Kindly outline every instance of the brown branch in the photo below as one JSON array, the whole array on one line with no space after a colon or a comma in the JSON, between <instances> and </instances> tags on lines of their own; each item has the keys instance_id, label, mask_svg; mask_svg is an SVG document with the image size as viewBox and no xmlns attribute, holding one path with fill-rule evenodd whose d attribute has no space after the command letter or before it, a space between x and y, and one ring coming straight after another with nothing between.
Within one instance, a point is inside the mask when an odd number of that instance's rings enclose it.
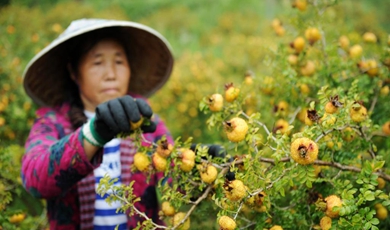
<instances>
[{"instance_id":1,"label":"brown branch","mask_svg":"<svg viewBox=\"0 0 390 230\"><path fill-rule=\"evenodd\" d=\"M171 229L175 229L177 228L186 221L191 214L195 209L198 204L207 197L210 192L212 188L212 185L209 185L202 195L194 202L190 209L186 214L184 218L175 226Z\"/></svg>"},{"instance_id":2,"label":"brown branch","mask_svg":"<svg viewBox=\"0 0 390 230\"><path fill-rule=\"evenodd\" d=\"M343 171L350 171L360 173L361 169L357 167L353 166L344 165L336 162L329 162L320 160L316 160L313 164L315 165L326 166L337 168ZM291 158L287 157L281 158L279 161L269 158L260 157L259 160L260 162L269 163L275 166L275 162L289 162ZM375 174L384 179L388 181L390 181L390 175L386 174L382 172L376 172L372 173ZM235 164L239 164L243 163L243 159L241 159L231 163L225 164L223 165L229 166L233 163Z\"/></svg>"},{"instance_id":3,"label":"brown branch","mask_svg":"<svg viewBox=\"0 0 390 230\"><path fill-rule=\"evenodd\" d=\"M142 212L139 210L133 205L131 208L139 215L143 217L146 220L150 220L150 218L143 212ZM130 204L130 202L124 197L118 195L114 193L115 198L116 197L123 202L127 204ZM159 229L168 229L168 227L160 225L157 224L152 221L151 220L152 225L156 228L153 229L161 228Z\"/></svg>"},{"instance_id":4,"label":"brown branch","mask_svg":"<svg viewBox=\"0 0 390 230\"><path fill-rule=\"evenodd\" d=\"M375 95L372 102L368 112L369 114L373 114L372 113L376 105L378 99L379 93L381 91L377 90L376 89Z\"/></svg>"}]
</instances>

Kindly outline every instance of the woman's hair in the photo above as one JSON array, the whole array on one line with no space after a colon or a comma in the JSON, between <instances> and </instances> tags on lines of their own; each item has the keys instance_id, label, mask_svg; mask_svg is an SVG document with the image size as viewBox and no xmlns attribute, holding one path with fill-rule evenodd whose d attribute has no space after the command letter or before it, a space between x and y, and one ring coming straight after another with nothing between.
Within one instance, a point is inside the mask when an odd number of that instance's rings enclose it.
<instances>
[{"instance_id":1,"label":"woman's hair","mask_svg":"<svg viewBox=\"0 0 390 230\"><path fill-rule=\"evenodd\" d=\"M71 43L69 46L68 62L70 70L74 73L77 79L80 61L83 56L87 53L100 41L106 39L114 39L122 45L125 51L129 63L131 66L131 61L130 57L129 52L124 44L125 38L121 34L120 28L114 28L110 28L102 29L90 32L76 37L70 41ZM80 93L77 85L71 78L69 73L69 79L68 79L66 88L69 89L68 93L67 100L70 105L70 109L68 114L72 125L75 130L82 125L87 122L87 118L84 112L84 106L82 102L80 97Z\"/></svg>"}]
</instances>

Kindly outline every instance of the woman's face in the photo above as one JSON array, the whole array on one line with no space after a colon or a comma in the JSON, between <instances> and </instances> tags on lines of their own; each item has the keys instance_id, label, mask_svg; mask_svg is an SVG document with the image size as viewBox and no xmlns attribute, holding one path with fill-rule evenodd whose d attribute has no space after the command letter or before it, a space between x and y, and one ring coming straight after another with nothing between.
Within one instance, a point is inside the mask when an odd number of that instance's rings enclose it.
<instances>
[{"instance_id":1,"label":"woman's face","mask_svg":"<svg viewBox=\"0 0 390 230\"><path fill-rule=\"evenodd\" d=\"M78 67L78 71L75 76L72 75L73 80L78 84L81 98L85 110L93 112L99 104L107 101L127 94L131 73L130 68L126 54L122 45L113 39L106 39L100 41L81 58Z\"/></svg>"}]
</instances>

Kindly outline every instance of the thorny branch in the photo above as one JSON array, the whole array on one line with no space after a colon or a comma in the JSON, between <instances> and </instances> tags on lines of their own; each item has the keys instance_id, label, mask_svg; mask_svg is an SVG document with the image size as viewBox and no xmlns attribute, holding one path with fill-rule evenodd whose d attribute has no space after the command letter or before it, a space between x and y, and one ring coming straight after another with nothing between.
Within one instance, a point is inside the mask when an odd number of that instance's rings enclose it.
<instances>
[{"instance_id":1,"label":"thorny branch","mask_svg":"<svg viewBox=\"0 0 390 230\"><path fill-rule=\"evenodd\" d=\"M268 136L271 134L269 130L264 123L263 123L259 121L255 120L254 122L259 125L263 127ZM243 112L241 112L242 115L248 119L250 119L250 117L246 114ZM276 140L276 138L275 137L271 135L272 138L275 142Z\"/></svg>"},{"instance_id":2,"label":"thorny branch","mask_svg":"<svg viewBox=\"0 0 390 230\"><path fill-rule=\"evenodd\" d=\"M175 229L186 221L191 214L195 209L198 204L203 200L206 199L212 188L212 185L209 185L205 191L203 193L193 204L189 210L186 214L184 218L175 226L172 228Z\"/></svg>"},{"instance_id":3,"label":"thorny branch","mask_svg":"<svg viewBox=\"0 0 390 230\"><path fill-rule=\"evenodd\" d=\"M150 219L145 213L140 211L133 205L132 208L135 212L147 220L151 220ZM121 201L127 204L130 204L130 202L124 197L118 195L114 193L114 196L118 198ZM169 229L165 226L159 225L155 223L152 220L151 222L154 227L154 229L159 229L157 228L165 229Z\"/></svg>"},{"instance_id":4,"label":"thorny branch","mask_svg":"<svg viewBox=\"0 0 390 230\"><path fill-rule=\"evenodd\" d=\"M340 169L343 171L350 171L360 173L361 169L357 167L353 166L344 165L336 162L330 162L319 160L317 160L312 164L317 165L324 166L328 166ZM274 166L276 161L274 159L261 157L257 159L261 162L268 163L273 164ZM390 175L386 174L382 172L376 172L372 173L375 174L384 179L388 181L390 181ZM291 159L289 157L285 157L281 159L276 162L289 162ZM224 165L229 165L233 163L235 164L239 164L243 163L243 159L241 159Z\"/></svg>"}]
</instances>

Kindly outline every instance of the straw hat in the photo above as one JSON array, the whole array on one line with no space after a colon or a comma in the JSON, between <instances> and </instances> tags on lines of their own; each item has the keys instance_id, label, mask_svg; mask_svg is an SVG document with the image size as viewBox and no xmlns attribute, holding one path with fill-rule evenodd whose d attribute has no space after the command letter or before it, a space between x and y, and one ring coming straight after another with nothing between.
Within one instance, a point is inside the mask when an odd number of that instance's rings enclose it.
<instances>
[{"instance_id":1,"label":"straw hat","mask_svg":"<svg viewBox=\"0 0 390 230\"><path fill-rule=\"evenodd\" d=\"M129 56L135 56L136 63L130 63L132 71L131 82L129 89L130 93L136 94L148 97L163 86L168 79L171 73L173 65L173 59L172 50L169 44L163 36L151 28L135 22L98 19L81 19L72 22L68 28L56 39L35 56L28 64L23 74L25 91L32 99L36 103L41 106L56 106L61 104L66 101L70 79L67 67L68 63L70 45L73 39L93 31L102 30L110 28L117 28L125 39L125 48L131 51Z\"/></svg>"}]
</instances>

